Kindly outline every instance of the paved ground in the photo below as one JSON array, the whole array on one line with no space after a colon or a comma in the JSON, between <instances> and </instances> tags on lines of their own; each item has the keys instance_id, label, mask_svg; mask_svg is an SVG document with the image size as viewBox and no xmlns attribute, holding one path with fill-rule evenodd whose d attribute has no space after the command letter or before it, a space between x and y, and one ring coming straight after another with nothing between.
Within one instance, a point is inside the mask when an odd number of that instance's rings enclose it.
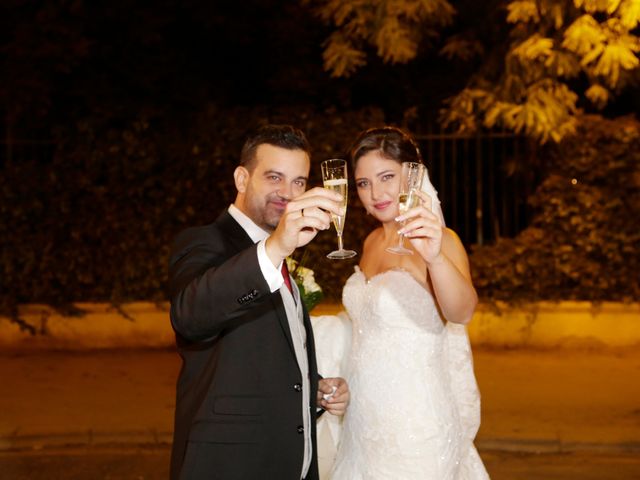
<instances>
[{"instance_id":1,"label":"paved ground","mask_svg":"<svg viewBox=\"0 0 640 480\"><path fill-rule=\"evenodd\" d=\"M16 480L166 480L168 476L168 464L169 446L148 448L133 447L127 448L114 448L96 447L56 450L44 452L26 452L7 454L0 453L0 478ZM486 466L491 475L492 480L600 480L604 479L631 480L640 478L640 456L631 454L553 453L545 454L506 452L480 451Z\"/></svg>"},{"instance_id":2,"label":"paved ground","mask_svg":"<svg viewBox=\"0 0 640 480\"><path fill-rule=\"evenodd\" d=\"M179 358L174 352L142 350L80 353L59 352L0 355L0 480L39 479L167 479L169 443L171 438L175 380L179 367ZM526 351L520 350L504 351L475 350L476 373L483 397L483 421L476 443L493 479L595 479L640 480L640 351Z\"/></svg>"}]
</instances>

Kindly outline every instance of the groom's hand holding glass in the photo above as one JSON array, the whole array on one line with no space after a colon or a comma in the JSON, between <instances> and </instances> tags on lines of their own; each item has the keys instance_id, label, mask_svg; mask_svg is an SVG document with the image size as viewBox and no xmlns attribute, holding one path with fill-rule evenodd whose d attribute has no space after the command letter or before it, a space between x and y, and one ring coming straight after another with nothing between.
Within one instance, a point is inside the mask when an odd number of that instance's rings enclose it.
<instances>
[{"instance_id":1,"label":"groom's hand holding glass","mask_svg":"<svg viewBox=\"0 0 640 480\"><path fill-rule=\"evenodd\" d=\"M319 187L315 187L292 199L288 202L284 212L276 228L266 241L266 252L272 262L277 266L285 258L293 253L295 249L308 244L317 234L319 230L328 230L331 225L331 214L338 215L344 215L343 197L336 192Z\"/></svg>"}]
</instances>

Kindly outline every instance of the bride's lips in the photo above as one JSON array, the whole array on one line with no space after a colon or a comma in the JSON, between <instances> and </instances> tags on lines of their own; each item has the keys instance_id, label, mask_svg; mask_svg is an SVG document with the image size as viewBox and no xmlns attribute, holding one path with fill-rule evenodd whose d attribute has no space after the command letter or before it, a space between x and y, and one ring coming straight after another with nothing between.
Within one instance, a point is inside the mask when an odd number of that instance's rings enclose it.
<instances>
[{"instance_id":1,"label":"bride's lips","mask_svg":"<svg viewBox=\"0 0 640 480\"><path fill-rule=\"evenodd\" d=\"M376 203L373 205L376 210L383 210L387 208L388 206L392 204L392 201L384 201L386 202L382 202Z\"/></svg>"}]
</instances>

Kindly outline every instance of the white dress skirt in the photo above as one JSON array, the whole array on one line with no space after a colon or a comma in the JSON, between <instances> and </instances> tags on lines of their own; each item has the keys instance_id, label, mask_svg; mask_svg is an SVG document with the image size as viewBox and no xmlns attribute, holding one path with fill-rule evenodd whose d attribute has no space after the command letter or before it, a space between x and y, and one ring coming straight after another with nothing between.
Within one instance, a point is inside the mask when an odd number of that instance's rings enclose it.
<instances>
[{"instance_id":1,"label":"white dress skirt","mask_svg":"<svg viewBox=\"0 0 640 480\"><path fill-rule=\"evenodd\" d=\"M481 480L489 478L473 443L480 423L480 398L474 374L470 347L465 326L442 322L432 295L405 270L389 270L369 279L357 268L346 283L343 292L343 303L348 315L312 317L319 371L323 376L344 376L350 384L351 402L343 420L325 413L319 421L317 438L321 479L344 480L411 479L458 480Z\"/></svg>"}]
</instances>

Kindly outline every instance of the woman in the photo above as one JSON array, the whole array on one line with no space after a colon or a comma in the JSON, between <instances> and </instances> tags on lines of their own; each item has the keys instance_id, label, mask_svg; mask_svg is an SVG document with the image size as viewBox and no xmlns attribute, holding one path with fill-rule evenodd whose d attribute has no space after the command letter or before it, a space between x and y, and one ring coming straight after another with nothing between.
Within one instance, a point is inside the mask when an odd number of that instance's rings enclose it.
<instances>
[{"instance_id":1,"label":"woman","mask_svg":"<svg viewBox=\"0 0 640 480\"><path fill-rule=\"evenodd\" d=\"M392 126L366 130L357 139L350 152L358 195L367 212L382 224L365 239L360 265L346 283L343 292L343 303L352 321L352 342L347 375L352 395L332 476L332 480L385 479L435 479L439 480L484 479L488 476L472 442L479 425L479 397L474 377L469 346L464 326L471 318L477 303L477 297L471 281L467 256L456 234L445 227L436 193L427 178L419 195L423 203L398 217L398 198L402 161L422 162L415 143L408 134ZM386 252L386 248L397 244L400 221L405 222L401 230L415 254L402 256Z\"/></svg>"}]
</instances>

